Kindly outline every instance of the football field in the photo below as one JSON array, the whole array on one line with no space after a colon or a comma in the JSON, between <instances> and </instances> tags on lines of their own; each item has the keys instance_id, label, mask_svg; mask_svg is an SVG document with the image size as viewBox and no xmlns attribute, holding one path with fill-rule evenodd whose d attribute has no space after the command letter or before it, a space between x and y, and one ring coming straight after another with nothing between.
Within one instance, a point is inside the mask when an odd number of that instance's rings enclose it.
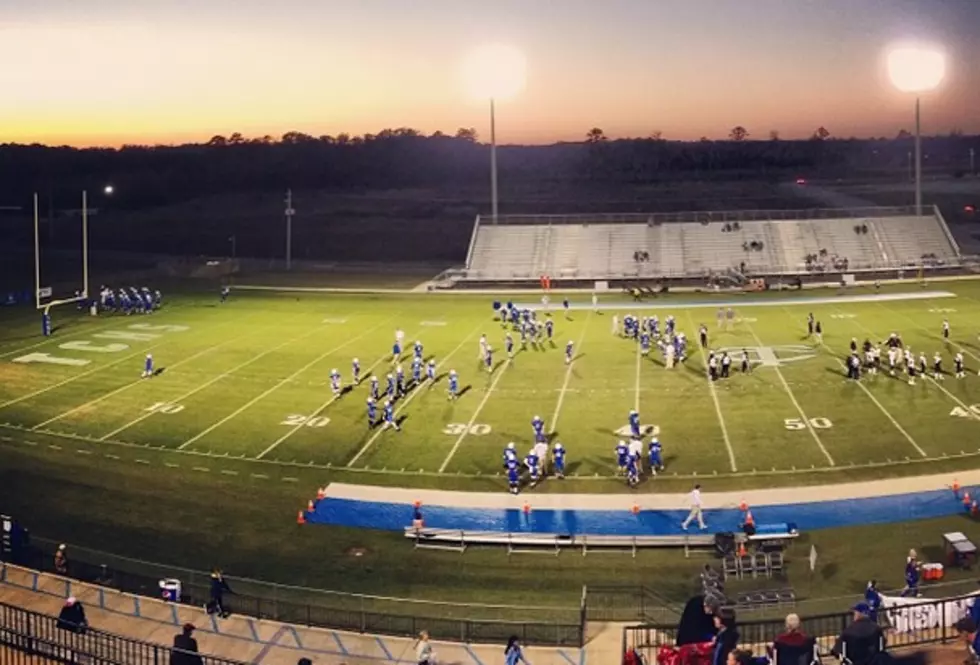
<instances>
[{"instance_id":1,"label":"football field","mask_svg":"<svg viewBox=\"0 0 980 665\"><path fill-rule=\"evenodd\" d=\"M738 476L748 486L834 481L833 471L869 468L869 476L911 466L928 473L930 463L980 454L980 347L980 289L973 283L947 283L924 290L916 286L894 287L877 296L871 290L735 297L680 295L635 304L611 294L593 312L586 295L570 296L573 306L568 316L553 305L554 341L522 347L516 333L514 358L503 352L505 328L493 318L492 296L370 296L237 292L224 305L209 297L169 295L163 309L151 315L85 317L70 311L54 312L63 326L48 340L38 337L34 312L6 311L0 348L0 423L7 434L48 433L70 440L155 448L191 454L403 476L492 477L499 474L502 448L513 440L522 454L532 443L531 418L541 416L548 432L568 449L568 488L602 491L622 489L613 448L625 434L629 409L636 409L647 434L657 433L664 446L667 477ZM947 374L940 380L922 376L910 387L903 376L864 376L859 382L845 379L842 362L851 340L879 342L896 331L916 355L941 353ZM410 379L411 343L418 339L437 364L437 381L411 386L394 404L401 431L367 426L368 376L393 372L391 349L397 329L404 330L407 350L401 363ZM612 333L612 319L627 314L673 316L690 341L688 361L670 370L656 351L643 357L636 343ZM707 324L711 348L732 350L733 377L712 382L706 379L706 354L697 346L697 327ZM715 319L717 301L735 308L735 324L720 330ZM488 372L479 356L479 337L484 334L495 350L493 372ZM805 334L809 311L824 325L823 343ZM454 368L460 377L460 398L448 400L446 374ZM956 352L964 355L969 376L957 380L951 372ZM331 391L329 373L338 369L346 389L338 398ZM752 373L737 371L742 348L754 359ZM145 354L152 353L157 374L141 378ZM363 381L351 386L352 359L359 358ZM949 319L952 333L948 342L941 335L942 319ZM565 344L574 341L574 360L565 364Z\"/></svg>"}]
</instances>

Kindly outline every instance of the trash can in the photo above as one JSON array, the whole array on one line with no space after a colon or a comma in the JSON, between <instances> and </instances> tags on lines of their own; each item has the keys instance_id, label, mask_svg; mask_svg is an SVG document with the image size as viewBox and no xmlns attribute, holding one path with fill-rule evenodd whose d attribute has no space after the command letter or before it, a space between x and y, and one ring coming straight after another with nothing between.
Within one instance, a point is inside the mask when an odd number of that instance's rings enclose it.
<instances>
[{"instance_id":1,"label":"trash can","mask_svg":"<svg viewBox=\"0 0 980 665\"><path fill-rule=\"evenodd\" d=\"M181 582L177 579L169 578L158 581L162 597L165 601L174 602L181 602Z\"/></svg>"}]
</instances>

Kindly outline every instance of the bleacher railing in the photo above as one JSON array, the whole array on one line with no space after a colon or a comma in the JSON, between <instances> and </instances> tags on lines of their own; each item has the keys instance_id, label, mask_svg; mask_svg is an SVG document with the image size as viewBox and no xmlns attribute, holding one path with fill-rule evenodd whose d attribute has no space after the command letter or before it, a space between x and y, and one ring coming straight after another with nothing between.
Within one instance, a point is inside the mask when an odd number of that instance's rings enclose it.
<instances>
[{"instance_id":1,"label":"bleacher railing","mask_svg":"<svg viewBox=\"0 0 980 665\"><path fill-rule=\"evenodd\" d=\"M0 602L0 645L29 656L37 656L54 662L91 665L166 665L171 662L171 654L182 655L188 653L169 647L129 638L89 627L83 632L75 632L59 627L57 618L16 607ZM202 665L244 665L238 661L200 654Z\"/></svg>"},{"instance_id":2,"label":"bleacher railing","mask_svg":"<svg viewBox=\"0 0 980 665\"><path fill-rule=\"evenodd\" d=\"M497 225L621 224L630 223L647 223L651 225L680 222L695 223L762 221L786 221L815 219L878 218L916 216L915 208L910 206L885 207L825 208L782 210L689 211L665 213L606 213L511 215L499 215Z\"/></svg>"},{"instance_id":3,"label":"bleacher railing","mask_svg":"<svg viewBox=\"0 0 980 665\"><path fill-rule=\"evenodd\" d=\"M285 585L225 575L234 592L225 596L224 605L231 612L252 617L314 627L412 637L424 629L436 640L466 642L505 641L514 634L527 644L546 646L583 646L585 637L584 612L580 605L560 607L542 606L483 605L473 602L442 602L407 598L385 597ZM182 602L200 606L209 599L210 573L128 558L68 545L71 561L66 586L74 579L134 594L160 598L160 579L175 578L182 582ZM28 558L20 564L49 573L54 572L52 554L58 544L35 537Z\"/></svg>"},{"instance_id":4,"label":"bleacher railing","mask_svg":"<svg viewBox=\"0 0 980 665\"><path fill-rule=\"evenodd\" d=\"M892 648L911 647L926 644L946 642L957 637L956 622L967 615L969 606L977 596L970 595L941 599L930 599L880 609L877 618L879 625L884 629L887 647ZM642 654L645 662L655 663L658 650L662 647L676 645L678 627L676 622L630 626L623 629L623 653L630 647ZM803 633L816 638L821 653L829 653L844 628L853 622L853 613L851 611L801 617ZM778 636L786 631L784 619L738 621L739 648L750 650L756 655L762 655Z\"/></svg>"}]
</instances>

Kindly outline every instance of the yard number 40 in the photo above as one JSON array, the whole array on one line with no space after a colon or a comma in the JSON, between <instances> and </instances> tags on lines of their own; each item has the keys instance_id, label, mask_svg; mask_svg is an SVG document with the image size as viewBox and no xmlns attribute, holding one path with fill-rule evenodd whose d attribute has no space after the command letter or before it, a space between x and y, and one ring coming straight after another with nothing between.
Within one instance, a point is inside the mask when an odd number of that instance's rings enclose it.
<instances>
[{"instance_id":1,"label":"yard number 40","mask_svg":"<svg viewBox=\"0 0 980 665\"><path fill-rule=\"evenodd\" d=\"M832 427L832 423L828 418L820 417L816 417L806 420L799 418L788 418L784 420L784 425L787 430L803 430L807 428L807 425L815 429L828 429Z\"/></svg>"}]
</instances>

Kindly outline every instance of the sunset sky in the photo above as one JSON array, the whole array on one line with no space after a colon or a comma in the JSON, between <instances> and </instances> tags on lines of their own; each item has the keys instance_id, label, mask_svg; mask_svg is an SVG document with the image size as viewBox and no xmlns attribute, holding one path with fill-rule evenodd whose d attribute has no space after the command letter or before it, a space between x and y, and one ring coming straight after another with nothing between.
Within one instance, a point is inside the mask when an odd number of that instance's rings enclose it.
<instances>
[{"instance_id":1,"label":"sunset sky","mask_svg":"<svg viewBox=\"0 0 980 665\"><path fill-rule=\"evenodd\" d=\"M912 98L891 88L883 63L888 46L909 40L941 45L947 53L947 81L923 98L923 132L980 131L980 0L433 0L0 0L0 142L42 142L83 146L205 141L214 134L279 135L292 129L312 134L374 133L385 127L414 127L427 133L473 125L483 138L488 135L487 107L468 94L459 69L468 52L479 45L504 42L521 50L527 59L527 81L521 94L498 105L498 139L505 144L580 140L590 127L599 126L611 137L645 136L658 129L669 139L723 138L738 123L759 139L777 129L784 138L805 137L822 124L836 137L891 135L912 124Z\"/></svg>"}]
</instances>

